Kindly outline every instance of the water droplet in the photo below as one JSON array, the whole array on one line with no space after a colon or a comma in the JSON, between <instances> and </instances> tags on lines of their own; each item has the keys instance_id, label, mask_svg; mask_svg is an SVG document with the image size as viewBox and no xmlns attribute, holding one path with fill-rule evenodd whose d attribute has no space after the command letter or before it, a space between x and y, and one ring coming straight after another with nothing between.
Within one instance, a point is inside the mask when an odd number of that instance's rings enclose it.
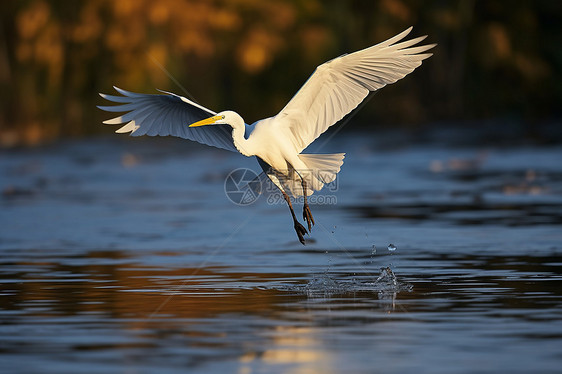
<instances>
[{"instance_id":1,"label":"water droplet","mask_svg":"<svg viewBox=\"0 0 562 374\"><path fill-rule=\"evenodd\" d=\"M372 249L371 254L372 256L376 254L376 246L374 245L372 245Z\"/></svg>"},{"instance_id":2,"label":"water droplet","mask_svg":"<svg viewBox=\"0 0 562 374\"><path fill-rule=\"evenodd\" d=\"M397 247L391 243L392 244L389 244L387 248L389 250L387 251L394 252L397 248Z\"/></svg>"}]
</instances>

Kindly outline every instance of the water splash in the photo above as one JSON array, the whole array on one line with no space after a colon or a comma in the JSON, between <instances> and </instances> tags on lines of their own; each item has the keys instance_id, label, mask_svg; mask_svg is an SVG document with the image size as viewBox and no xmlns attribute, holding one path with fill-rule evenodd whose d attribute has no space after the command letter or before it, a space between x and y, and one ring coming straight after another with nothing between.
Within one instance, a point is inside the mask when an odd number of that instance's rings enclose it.
<instances>
[{"instance_id":1,"label":"water splash","mask_svg":"<svg viewBox=\"0 0 562 374\"><path fill-rule=\"evenodd\" d=\"M320 297L328 298L335 294L345 293L346 291L345 287L327 273L318 276L314 275L312 279L304 286L304 291L309 298Z\"/></svg>"},{"instance_id":2,"label":"water splash","mask_svg":"<svg viewBox=\"0 0 562 374\"><path fill-rule=\"evenodd\" d=\"M410 293L414 287L410 284L399 280L389 266L381 268L379 276L373 281L373 274L359 274L353 273L352 277L339 276L328 272L312 275L312 278L306 284L294 285L283 290L307 294L308 298L328 298L340 295L359 292L377 292L380 300L382 294L385 299L387 294L393 294L394 299L397 293L405 291Z\"/></svg>"},{"instance_id":3,"label":"water splash","mask_svg":"<svg viewBox=\"0 0 562 374\"><path fill-rule=\"evenodd\" d=\"M393 244L391 244L393 243L389 244L387 248L389 252L393 252L396 251L397 247Z\"/></svg>"},{"instance_id":4,"label":"water splash","mask_svg":"<svg viewBox=\"0 0 562 374\"><path fill-rule=\"evenodd\" d=\"M379 283L379 284L391 286L396 287L398 286L398 283L396 277L394 273L391 269L390 267L385 267L381 268L381 273L379 277L375 280L375 284Z\"/></svg>"}]
</instances>

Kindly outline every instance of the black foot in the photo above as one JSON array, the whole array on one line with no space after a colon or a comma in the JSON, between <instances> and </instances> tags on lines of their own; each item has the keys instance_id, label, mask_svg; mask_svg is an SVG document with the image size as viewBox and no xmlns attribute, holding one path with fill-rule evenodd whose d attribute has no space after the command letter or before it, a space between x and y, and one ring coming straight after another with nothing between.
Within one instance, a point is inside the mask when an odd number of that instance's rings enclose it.
<instances>
[{"instance_id":1,"label":"black foot","mask_svg":"<svg viewBox=\"0 0 562 374\"><path fill-rule=\"evenodd\" d=\"M301 243L301 244L305 245L304 235L308 233L303 225L299 223L299 222L295 220L294 223L294 228Z\"/></svg>"},{"instance_id":2,"label":"black foot","mask_svg":"<svg viewBox=\"0 0 562 374\"><path fill-rule=\"evenodd\" d=\"M303 218L307 223L309 232L311 231L312 225L316 224L315 223L313 218L309 207L308 204L305 203L303 207Z\"/></svg>"}]
</instances>

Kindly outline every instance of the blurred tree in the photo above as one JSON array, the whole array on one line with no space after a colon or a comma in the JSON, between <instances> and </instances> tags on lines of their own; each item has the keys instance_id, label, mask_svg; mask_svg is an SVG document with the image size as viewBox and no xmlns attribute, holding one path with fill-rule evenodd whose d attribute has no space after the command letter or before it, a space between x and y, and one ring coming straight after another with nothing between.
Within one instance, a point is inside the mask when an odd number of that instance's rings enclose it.
<instances>
[{"instance_id":1,"label":"blurred tree","mask_svg":"<svg viewBox=\"0 0 562 374\"><path fill-rule=\"evenodd\" d=\"M214 0L86 0L79 2L68 0L24 0L0 2L0 145L36 144L60 137L84 135L106 131L99 123L106 117L94 107L102 101L96 92L108 92L113 84L131 90L154 92L156 87L194 96L201 103L217 110L231 108L243 114L248 122L275 114L298 89L317 65L340 54L364 48L391 36L411 25L415 26L414 35L429 34L429 42L439 43L434 56L415 74L379 94L355 118L357 123L413 126L428 122L506 117L519 118L529 125L560 116L562 53L559 48L562 8L557 1L493 0L424 1L420 0L341 1L337 0Z\"/></svg>"}]
</instances>

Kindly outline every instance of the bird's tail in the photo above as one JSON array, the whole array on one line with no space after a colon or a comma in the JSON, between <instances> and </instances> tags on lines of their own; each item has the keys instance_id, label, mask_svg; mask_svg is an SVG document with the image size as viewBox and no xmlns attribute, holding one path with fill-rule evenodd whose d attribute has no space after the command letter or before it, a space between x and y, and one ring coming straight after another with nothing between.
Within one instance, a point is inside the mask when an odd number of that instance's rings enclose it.
<instances>
[{"instance_id":1,"label":"bird's tail","mask_svg":"<svg viewBox=\"0 0 562 374\"><path fill-rule=\"evenodd\" d=\"M333 183L343 164L345 153L338 153L336 154L300 154L299 157L306 166L306 168L298 170L299 175L305 180L308 188L307 195L311 195L315 191L321 190L325 185ZM291 191L294 196L302 196L302 189L300 185L300 180L298 180L299 184L295 183Z\"/></svg>"}]
</instances>

